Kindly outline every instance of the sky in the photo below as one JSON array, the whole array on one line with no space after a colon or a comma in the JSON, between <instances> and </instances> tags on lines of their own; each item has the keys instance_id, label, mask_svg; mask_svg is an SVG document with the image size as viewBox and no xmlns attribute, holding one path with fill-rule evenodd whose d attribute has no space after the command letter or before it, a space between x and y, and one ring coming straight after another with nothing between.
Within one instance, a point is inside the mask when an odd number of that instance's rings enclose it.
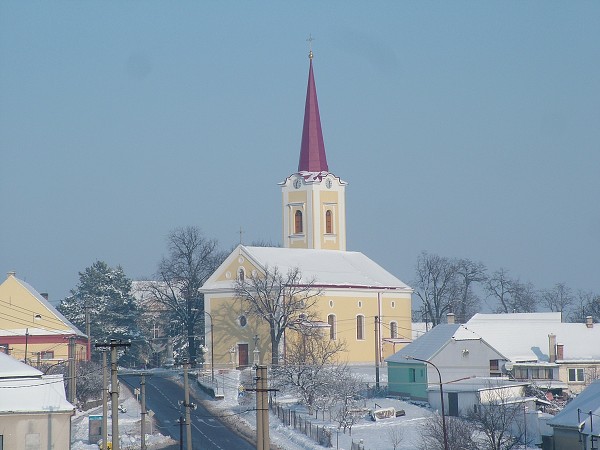
<instances>
[{"instance_id":1,"label":"sky","mask_svg":"<svg viewBox=\"0 0 600 450\"><path fill-rule=\"evenodd\" d=\"M415 264L421 251L483 262L491 272L500 268L542 290L561 282L574 289L600 291L599 263L600 243L600 1L465 2L247 1L7 1L0 3L0 272L13 271L56 303L78 284L78 273L98 260L123 267L130 279L151 278L166 250L166 235L176 227L197 226L227 250L242 240L282 242L280 182L297 170L308 72L308 37L312 35L313 62L329 170L347 182L347 248L363 252L409 285L415 277Z\"/></svg>"}]
</instances>

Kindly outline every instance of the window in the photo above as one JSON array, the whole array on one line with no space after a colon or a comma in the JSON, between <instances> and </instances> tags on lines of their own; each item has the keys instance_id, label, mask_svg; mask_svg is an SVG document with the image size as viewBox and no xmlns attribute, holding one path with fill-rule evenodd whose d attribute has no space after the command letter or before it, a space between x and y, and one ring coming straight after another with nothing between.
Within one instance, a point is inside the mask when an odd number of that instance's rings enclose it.
<instances>
[{"instance_id":1,"label":"window","mask_svg":"<svg viewBox=\"0 0 600 450\"><path fill-rule=\"evenodd\" d=\"M397 338L398 336L398 326L396 322L391 322L390 325L390 337L393 338Z\"/></svg>"},{"instance_id":2,"label":"window","mask_svg":"<svg viewBox=\"0 0 600 450\"><path fill-rule=\"evenodd\" d=\"M364 316L359 314L356 318L356 328L357 326L356 333L356 339L359 340L364 340Z\"/></svg>"},{"instance_id":3,"label":"window","mask_svg":"<svg viewBox=\"0 0 600 450\"><path fill-rule=\"evenodd\" d=\"M416 382L416 369L412 368L410 368L409 371L409 382L414 383Z\"/></svg>"},{"instance_id":4,"label":"window","mask_svg":"<svg viewBox=\"0 0 600 450\"><path fill-rule=\"evenodd\" d=\"M582 368L572 368L568 369L568 378L569 382L583 382L584 380L584 369Z\"/></svg>"},{"instance_id":5,"label":"window","mask_svg":"<svg viewBox=\"0 0 600 450\"><path fill-rule=\"evenodd\" d=\"M41 352L40 353L40 357L43 361L44 360L54 359L54 351L43 351Z\"/></svg>"},{"instance_id":6,"label":"window","mask_svg":"<svg viewBox=\"0 0 600 450\"><path fill-rule=\"evenodd\" d=\"M490 371L498 371L499 369L499 360L495 359L497 360L490 360Z\"/></svg>"},{"instance_id":7,"label":"window","mask_svg":"<svg viewBox=\"0 0 600 450\"><path fill-rule=\"evenodd\" d=\"M246 316L243 315L239 317L239 323L241 327L245 327L247 324L247 320Z\"/></svg>"},{"instance_id":8,"label":"window","mask_svg":"<svg viewBox=\"0 0 600 450\"><path fill-rule=\"evenodd\" d=\"M245 279L245 273L243 268L240 268L238 272L238 279L243 282Z\"/></svg>"},{"instance_id":9,"label":"window","mask_svg":"<svg viewBox=\"0 0 600 450\"><path fill-rule=\"evenodd\" d=\"M329 314L327 320L329 327L330 340L335 340L336 338L336 328L335 315L333 314Z\"/></svg>"},{"instance_id":10,"label":"window","mask_svg":"<svg viewBox=\"0 0 600 450\"><path fill-rule=\"evenodd\" d=\"M303 233L302 214L301 210L296 210L295 215L295 223L294 230L296 234L300 234Z\"/></svg>"},{"instance_id":11,"label":"window","mask_svg":"<svg viewBox=\"0 0 600 450\"><path fill-rule=\"evenodd\" d=\"M0 344L0 353L10 354L9 353L9 345L7 344Z\"/></svg>"},{"instance_id":12,"label":"window","mask_svg":"<svg viewBox=\"0 0 600 450\"><path fill-rule=\"evenodd\" d=\"M333 233L332 216L332 212L331 210L327 210L325 216L325 231L328 235Z\"/></svg>"}]
</instances>

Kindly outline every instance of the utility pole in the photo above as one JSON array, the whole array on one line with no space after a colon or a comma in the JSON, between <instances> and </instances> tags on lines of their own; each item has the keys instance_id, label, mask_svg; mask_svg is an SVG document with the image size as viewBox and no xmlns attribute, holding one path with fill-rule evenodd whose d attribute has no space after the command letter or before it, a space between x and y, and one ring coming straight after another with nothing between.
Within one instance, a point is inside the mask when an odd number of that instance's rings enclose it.
<instances>
[{"instance_id":1,"label":"utility pole","mask_svg":"<svg viewBox=\"0 0 600 450\"><path fill-rule=\"evenodd\" d=\"M87 342L87 356L86 360L89 361L91 360L91 339L90 320L90 316L89 312L90 306L87 301L87 297L84 301L85 319L86 328Z\"/></svg>"},{"instance_id":2,"label":"utility pole","mask_svg":"<svg viewBox=\"0 0 600 450\"><path fill-rule=\"evenodd\" d=\"M195 404L190 403L189 398L190 397L189 392L188 369L188 361L184 359L183 363L184 371L184 400L185 414L186 436L186 440L187 450L192 450L192 436L191 423L190 408L195 407Z\"/></svg>"},{"instance_id":3,"label":"utility pole","mask_svg":"<svg viewBox=\"0 0 600 450\"><path fill-rule=\"evenodd\" d=\"M76 400L76 360L75 356L76 352L76 336L69 336L68 350L69 368L68 375L69 373L69 378L68 401L73 404L74 404Z\"/></svg>"},{"instance_id":4,"label":"utility pole","mask_svg":"<svg viewBox=\"0 0 600 450\"><path fill-rule=\"evenodd\" d=\"M102 427L102 433L103 445L105 448L108 441L108 430L107 426L108 418L108 382L107 359L107 350L102 348L102 364L103 378L102 401L103 410Z\"/></svg>"},{"instance_id":5,"label":"utility pole","mask_svg":"<svg viewBox=\"0 0 600 450\"><path fill-rule=\"evenodd\" d=\"M147 413L146 408L146 394L145 390L146 380L146 373L142 373L141 376L140 387L141 385L141 450L147 450L146 443L146 434L145 430L146 426L145 421L146 423L146 417Z\"/></svg>"},{"instance_id":6,"label":"utility pole","mask_svg":"<svg viewBox=\"0 0 600 450\"><path fill-rule=\"evenodd\" d=\"M256 370L256 389L249 388L245 390L250 391L256 391L256 411L257 433L257 450L270 450L269 421L269 413L268 392L278 390L276 389L268 389L267 370L267 366L261 365L263 366L255 366Z\"/></svg>"},{"instance_id":7,"label":"utility pole","mask_svg":"<svg viewBox=\"0 0 600 450\"><path fill-rule=\"evenodd\" d=\"M379 337L379 316L375 316L375 358L376 380L376 389L379 390L380 386L380 360Z\"/></svg>"},{"instance_id":8,"label":"utility pole","mask_svg":"<svg viewBox=\"0 0 600 450\"><path fill-rule=\"evenodd\" d=\"M109 343L96 343L95 348L110 348L111 352L111 402L112 424L112 450L120 450L120 443L118 427L118 393L119 395L117 372L117 350L122 347L124 348L132 346L130 342L124 342L120 340L111 339Z\"/></svg>"}]
</instances>

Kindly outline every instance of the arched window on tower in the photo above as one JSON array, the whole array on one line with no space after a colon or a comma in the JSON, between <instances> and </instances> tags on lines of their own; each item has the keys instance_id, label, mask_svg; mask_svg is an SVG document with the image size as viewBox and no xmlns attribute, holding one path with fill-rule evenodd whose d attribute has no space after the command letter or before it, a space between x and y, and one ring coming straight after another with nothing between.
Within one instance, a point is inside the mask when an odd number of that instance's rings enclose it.
<instances>
[{"instance_id":1,"label":"arched window on tower","mask_svg":"<svg viewBox=\"0 0 600 450\"><path fill-rule=\"evenodd\" d=\"M325 216L325 231L328 235L333 233L333 214L331 210L327 210Z\"/></svg>"},{"instance_id":2,"label":"arched window on tower","mask_svg":"<svg viewBox=\"0 0 600 450\"><path fill-rule=\"evenodd\" d=\"M335 340L336 338L336 326L335 315L333 314L329 314L327 318L327 321L329 325L330 336L330 340Z\"/></svg>"},{"instance_id":3,"label":"arched window on tower","mask_svg":"<svg viewBox=\"0 0 600 450\"><path fill-rule=\"evenodd\" d=\"M356 339L359 340L364 340L364 315L358 315L356 318Z\"/></svg>"},{"instance_id":4,"label":"arched window on tower","mask_svg":"<svg viewBox=\"0 0 600 450\"><path fill-rule=\"evenodd\" d=\"M390 322L390 337L393 338L397 338L398 336L398 327L397 322L393 321L394 322Z\"/></svg>"},{"instance_id":5,"label":"arched window on tower","mask_svg":"<svg viewBox=\"0 0 600 450\"><path fill-rule=\"evenodd\" d=\"M296 210L295 215L295 223L294 230L295 234L299 234L303 233L302 218L302 213L300 210Z\"/></svg>"}]
</instances>

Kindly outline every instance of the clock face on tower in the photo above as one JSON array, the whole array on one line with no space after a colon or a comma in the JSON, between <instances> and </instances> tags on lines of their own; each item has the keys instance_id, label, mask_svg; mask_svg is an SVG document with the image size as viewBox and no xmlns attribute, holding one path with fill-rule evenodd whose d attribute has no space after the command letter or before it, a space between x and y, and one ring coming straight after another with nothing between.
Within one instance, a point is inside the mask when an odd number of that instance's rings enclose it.
<instances>
[{"instance_id":1,"label":"clock face on tower","mask_svg":"<svg viewBox=\"0 0 600 450\"><path fill-rule=\"evenodd\" d=\"M299 178L297 178L294 182L294 186L297 190L298 189L302 186L302 180Z\"/></svg>"}]
</instances>

